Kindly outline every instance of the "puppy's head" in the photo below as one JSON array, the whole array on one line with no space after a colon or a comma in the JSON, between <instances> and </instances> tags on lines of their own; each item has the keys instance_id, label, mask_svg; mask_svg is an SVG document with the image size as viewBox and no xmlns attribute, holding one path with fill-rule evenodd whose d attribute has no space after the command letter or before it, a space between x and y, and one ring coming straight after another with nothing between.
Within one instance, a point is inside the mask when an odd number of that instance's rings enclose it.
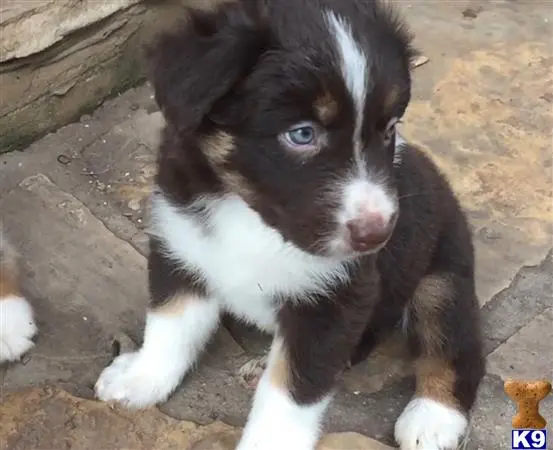
<instances>
[{"instance_id":1,"label":"puppy's head","mask_svg":"<svg viewBox=\"0 0 553 450\"><path fill-rule=\"evenodd\" d=\"M404 113L410 98L409 62L413 55L409 36L392 11L376 2L364 0L288 0L257 3L253 1L223 3L211 12L191 12L187 25L175 33L164 37L150 50L151 78L157 100L169 124L186 143L181 151L194 152L205 161L223 189L240 196L286 239L312 253L339 258L348 258L380 249L392 233L399 212L394 180L395 125Z\"/></svg>"}]
</instances>

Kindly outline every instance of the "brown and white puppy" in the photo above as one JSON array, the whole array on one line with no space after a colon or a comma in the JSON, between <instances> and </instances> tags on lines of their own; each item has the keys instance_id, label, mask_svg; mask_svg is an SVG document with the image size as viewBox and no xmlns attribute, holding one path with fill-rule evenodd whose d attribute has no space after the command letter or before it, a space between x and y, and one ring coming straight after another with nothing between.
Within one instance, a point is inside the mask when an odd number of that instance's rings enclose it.
<instances>
[{"instance_id":1,"label":"brown and white puppy","mask_svg":"<svg viewBox=\"0 0 553 450\"><path fill-rule=\"evenodd\" d=\"M17 360L34 345L32 339L37 330L34 320L32 307L21 292L18 280L18 254L7 238L0 222L0 363Z\"/></svg>"},{"instance_id":2,"label":"brown and white puppy","mask_svg":"<svg viewBox=\"0 0 553 450\"><path fill-rule=\"evenodd\" d=\"M223 4L210 12L191 12L187 25L161 39L150 51L152 85L167 122L159 154L157 184L152 201L153 214L149 268L151 297L142 349L121 355L103 372L95 385L98 398L140 408L166 400L181 381L216 329L223 311L275 334L266 369L256 389L252 407L238 450L307 450L315 447L337 378L350 361L365 357L383 333L402 325L416 360L417 392L396 423L395 436L403 450L456 448L467 430L469 414L483 371L471 235L464 215L445 178L422 152L396 136L396 125L410 101L410 61L414 53L405 27L389 8L370 0L282 0Z\"/></svg>"}]
</instances>

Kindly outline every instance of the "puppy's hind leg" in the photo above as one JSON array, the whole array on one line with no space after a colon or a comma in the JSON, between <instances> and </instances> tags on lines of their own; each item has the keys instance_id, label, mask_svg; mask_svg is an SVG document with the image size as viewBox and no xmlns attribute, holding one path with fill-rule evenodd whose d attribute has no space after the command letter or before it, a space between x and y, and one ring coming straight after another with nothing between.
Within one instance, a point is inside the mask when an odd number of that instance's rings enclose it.
<instances>
[{"instance_id":1,"label":"puppy's hind leg","mask_svg":"<svg viewBox=\"0 0 553 450\"><path fill-rule=\"evenodd\" d=\"M410 346L416 358L416 393L397 421L395 427L395 436L402 450L445 450L456 449L461 446L468 431L469 412L475 399L477 389L484 372L484 365L481 346L477 303L472 279L446 272L432 274L423 279L407 309L407 331Z\"/></svg>"},{"instance_id":2,"label":"puppy's hind leg","mask_svg":"<svg viewBox=\"0 0 553 450\"><path fill-rule=\"evenodd\" d=\"M0 223L0 362L17 360L34 345L32 339L37 330L33 317L32 307L20 291L18 280L18 267L17 254L4 234Z\"/></svg>"}]
</instances>

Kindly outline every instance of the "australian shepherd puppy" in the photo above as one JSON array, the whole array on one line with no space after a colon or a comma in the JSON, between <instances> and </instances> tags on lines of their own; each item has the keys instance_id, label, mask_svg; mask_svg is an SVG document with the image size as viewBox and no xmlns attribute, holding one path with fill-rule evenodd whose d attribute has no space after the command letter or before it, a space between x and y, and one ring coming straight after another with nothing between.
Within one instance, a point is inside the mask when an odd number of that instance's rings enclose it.
<instances>
[{"instance_id":1,"label":"australian shepherd puppy","mask_svg":"<svg viewBox=\"0 0 553 450\"><path fill-rule=\"evenodd\" d=\"M21 292L18 277L18 254L3 230L2 224L0 222L0 363L8 361L16 361L34 345L32 339L37 331L33 316L32 307Z\"/></svg>"},{"instance_id":2,"label":"australian shepherd puppy","mask_svg":"<svg viewBox=\"0 0 553 450\"><path fill-rule=\"evenodd\" d=\"M467 431L469 414L484 369L475 289L473 247L468 223L450 186L427 156L396 134L396 127L410 101L410 62L414 54L406 27L389 7L372 0L255 0L222 3L209 12L191 11L185 26L161 38L149 51L150 77L158 103L166 119L153 198L149 267L151 302L147 315L144 342L139 351L118 356L96 382L97 397L132 407L145 407L166 400L194 364L226 311L274 335L266 369L257 386L249 417L238 450L311 450L316 446L337 379L348 364L366 357L382 335L399 325L406 335L415 361L416 393L397 421L394 434L402 450L455 449Z\"/></svg>"}]
</instances>

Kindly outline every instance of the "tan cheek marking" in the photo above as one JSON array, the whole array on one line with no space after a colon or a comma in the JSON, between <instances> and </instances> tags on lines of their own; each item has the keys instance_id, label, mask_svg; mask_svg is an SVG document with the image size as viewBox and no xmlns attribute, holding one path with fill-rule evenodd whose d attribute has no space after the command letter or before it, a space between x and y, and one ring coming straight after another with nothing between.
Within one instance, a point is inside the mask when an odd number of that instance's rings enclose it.
<instances>
[{"instance_id":1,"label":"tan cheek marking","mask_svg":"<svg viewBox=\"0 0 553 450\"><path fill-rule=\"evenodd\" d=\"M420 397L424 397L433 399L441 403L459 409L459 404L453 393L456 378L455 372L449 363L438 358L421 358L415 362L416 380L416 395Z\"/></svg>"},{"instance_id":2,"label":"tan cheek marking","mask_svg":"<svg viewBox=\"0 0 553 450\"><path fill-rule=\"evenodd\" d=\"M317 116L320 121L325 125L331 123L338 114L338 104L335 98L327 91L325 93L316 99L314 103L314 109Z\"/></svg>"},{"instance_id":3,"label":"tan cheek marking","mask_svg":"<svg viewBox=\"0 0 553 450\"><path fill-rule=\"evenodd\" d=\"M245 201L249 202L253 201L254 197L254 191L250 186L247 180L240 174L236 172L228 171L230 172L220 172L219 175L221 179L227 190L231 192L236 193L242 197Z\"/></svg>"},{"instance_id":4,"label":"tan cheek marking","mask_svg":"<svg viewBox=\"0 0 553 450\"><path fill-rule=\"evenodd\" d=\"M428 355L439 355L442 344L445 337L441 325L441 313L451 300L454 293L452 284L448 279L440 276L432 275L423 279L417 289L411 303L413 311L417 318L417 333L424 348L424 353Z\"/></svg>"},{"instance_id":5,"label":"tan cheek marking","mask_svg":"<svg viewBox=\"0 0 553 450\"><path fill-rule=\"evenodd\" d=\"M228 160L235 148L234 137L226 132L218 131L217 132L204 138L200 142L200 148L209 161L212 167L219 177L228 191L239 195L247 201L253 200L254 192L247 180L240 174L223 167Z\"/></svg>"},{"instance_id":6,"label":"tan cheek marking","mask_svg":"<svg viewBox=\"0 0 553 450\"><path fill-rule=\"evenodd\" d=\"M225 163L235 147L234 142L234 137L227 133L222 131L217 131L217 132L204 138L200 142L200 148L213 166L219 166Z\"/></svg>"}]
</instances>

